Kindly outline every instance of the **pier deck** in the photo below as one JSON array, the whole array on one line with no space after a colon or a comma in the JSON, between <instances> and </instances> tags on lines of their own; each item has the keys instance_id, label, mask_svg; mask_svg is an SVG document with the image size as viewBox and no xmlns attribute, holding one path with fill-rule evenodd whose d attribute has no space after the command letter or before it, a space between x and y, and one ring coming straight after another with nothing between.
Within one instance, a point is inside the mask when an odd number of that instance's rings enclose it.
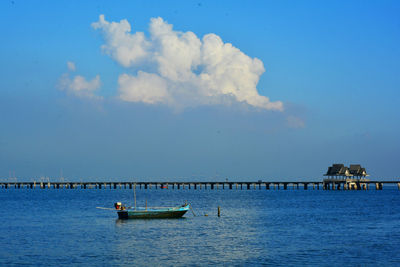
<instances>
[{"instance_id":1,"label":"pier deck","mask_svg":"<svg viewBox=\"0 0 400 267\"><path fill-rule=\"evenodd\" d=\"M71 189L79 188L84 189L131 189L134 187L137 189L187 189L209 189L213 190L224 189L240 189L238 190L263 189L268 190L273 189L280 190L278 189L287 190L288 188L297 189L302 189L306 190L311 188L315 190L368 190L371 184L378 190L382 190L384 184L389 185L397 184L400 191L400 180L396 181L390 180L377 181L361 180L355 180L326 179L323 181L260 181L256 182L252 181L230 182L217 181L209 182L200 181L186 182L146 182L140 181L110 182L112 181L105 182L101 181L97 182L56 182L48 181L28 182L8 181L0 182L0 187L4 189L13 188L19 189L24 188L32 189L36 188Z\"/></svg>"}]
</instances>

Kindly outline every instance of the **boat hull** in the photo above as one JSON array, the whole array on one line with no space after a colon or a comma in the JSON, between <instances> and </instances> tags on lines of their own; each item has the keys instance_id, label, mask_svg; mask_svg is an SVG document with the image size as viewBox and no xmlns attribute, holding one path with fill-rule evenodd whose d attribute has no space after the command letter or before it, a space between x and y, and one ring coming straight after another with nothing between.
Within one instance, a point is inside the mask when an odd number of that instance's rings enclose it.
<instances>
[{"instance_id":1,"label":"boat hull","mask_svg":"<svg viewBox=\"0 0 400 267\"><path fill-rule=\"evenodd\" d=\"M183 216L188 210L190 206L183 206L185 207L169 208L164 209L146 210L129 210L117 211L119 219L152 219L173 218L179 218Z\"/></svg>"}]
</instances>

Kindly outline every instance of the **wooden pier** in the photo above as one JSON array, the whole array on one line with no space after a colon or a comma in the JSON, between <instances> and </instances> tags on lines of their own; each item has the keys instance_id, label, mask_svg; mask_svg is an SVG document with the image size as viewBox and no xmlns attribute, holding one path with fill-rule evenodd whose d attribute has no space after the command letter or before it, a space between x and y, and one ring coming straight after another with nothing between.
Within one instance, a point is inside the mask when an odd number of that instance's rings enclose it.
<instances>
[{"instance_id":1,"label":"wooden pier","mask_svg":"<svg viewBox=\"0 0 400 267\"><path fill-rule=\"evenodd\" d=\"M260 181L256 182L252 181L238 182L220 182L216 181L210 182L145 182L138 181L112 182L53 182L49 181L29 182L0 182L0 188L4 189L8 189L12 188L17 189L33 189L37 188L42 189L125 189L155 189L175 189L180 190L184 189L201 190L219 190L223 189L233 190L263 190L296 190L300 189L307 190L369 190L370 187L376 190L382 190L383 185L396 185L400 191L400 180L396 181L384 180L380 181L360 180L354 179L350 180L330 179L326 179L323 181Z\"/></svg>"}]
</instances>

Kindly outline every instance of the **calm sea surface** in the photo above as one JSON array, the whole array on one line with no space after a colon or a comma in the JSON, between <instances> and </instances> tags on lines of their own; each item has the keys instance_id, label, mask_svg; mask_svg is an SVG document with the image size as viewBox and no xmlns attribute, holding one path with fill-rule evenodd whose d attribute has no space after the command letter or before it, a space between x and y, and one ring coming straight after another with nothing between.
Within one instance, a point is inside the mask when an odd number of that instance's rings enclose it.
<instances>
[{"instance_id":1,"label":"calm sea surface","mask_svg":"<svg viewBox=\"0 0 400 267\"><path fill-rule=\"evenodd\" d=\"M145 200L152 206L183 204L185 200L191 202L197 217L188 212L183 219L119 221L114 211L96 209L97 206L110 207L117 201L133 204L133 191L128 189L76 190L58 189L0 189L1 214L0 219L0 266L107 266L160 265L167 266L212 265L330 266L400 266L400 190L385 188L381 191L265 190L181 190L137 190L137 202L144 206ZM222 217L217 217L217 206L221 206Z\"/></svg>"}]
</instances>

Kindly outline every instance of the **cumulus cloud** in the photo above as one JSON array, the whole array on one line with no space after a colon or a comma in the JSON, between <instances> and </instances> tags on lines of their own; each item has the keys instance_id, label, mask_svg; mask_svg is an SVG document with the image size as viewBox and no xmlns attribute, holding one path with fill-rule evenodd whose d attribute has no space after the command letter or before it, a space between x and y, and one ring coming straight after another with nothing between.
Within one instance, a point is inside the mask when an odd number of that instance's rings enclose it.
<instances>
[{"instance_id":1,"label":"cumulus cloud","mask_svg":"<svg viewBox=\"0 0 400 267\"><path fill-rule=\"evenodd\" d=\"M91 80L88 80L84 77L80 75L75 75L72 79L69 73L64 73L61 77L58 84L59 89L64 91L75 96L96 99L102 99L102 97L95 95L95 91L101 87L100 75L96 75L96 77ZM71 71L75 71L75 64L72 62L67 62L68 69Z\"/></svg>"},{"instance_id":2,"label":"cumulus cloud","mask_svg":"<svg viewBox=\"0 0 400 267\"><path fill-rule=\"evenodd\" d=\"M102 46L102 50L109 55L123 66L127 67L131 66L135 62L139 62L140 60L145 58L148 54L147 50L148 50L151 44L146 39L143 32L138 32L131 35L131 26L127 20L121 20L119 23L115 22L109 22L105 20L104 15L100 15L98 22L92 23L92 27L95 29L101 29L105 40L106 44Z\"/></svg>"},{"instance_id":3,"label":"cumulus cloud","mask_svg":"<svg viewBox=\"0 0 400 267\"><path fill-rule=\"evenodd\" d=\"M153 104L167 101L169 97L165 80L157 75L143 72L139 71L137 76L133 76L126 74L120 75L118 81L119 86L120 90L120 98L123 100L133 102L145 102L143 103Z\"/></svg>"},{"instance_id":4,"label":"cumulus cloud","mask_svg":"<svg viewBox=\"0 0 400 267\"><path fill-rule=\"evenodd\" d=\"M93 28L101 31L105 41L102 50L122 66L128 68L130 73L121 74L118 79L120 100L134 102L142 102L150 104L164 104L175 107L182 107L213 104L224 104L236 102L242 102L261 109L283 111L283 105L281 101L272 102L268 97L260 95L257 90L257 85L260 77L265 70L262 61L256 58L251 58L229 43L224 43L219 36L212 34L206 34L201 40L192 32L185 32L175 31L171 25L159 17L150 19L149 38L142 32L132 32L130 23L125 19L118 22L106 22L104 15L100 15L99 20L91 24ZM144 66L150 66L151 72L145 70Z\"/></svg>"}]
</instances>

